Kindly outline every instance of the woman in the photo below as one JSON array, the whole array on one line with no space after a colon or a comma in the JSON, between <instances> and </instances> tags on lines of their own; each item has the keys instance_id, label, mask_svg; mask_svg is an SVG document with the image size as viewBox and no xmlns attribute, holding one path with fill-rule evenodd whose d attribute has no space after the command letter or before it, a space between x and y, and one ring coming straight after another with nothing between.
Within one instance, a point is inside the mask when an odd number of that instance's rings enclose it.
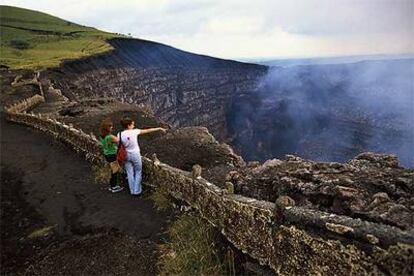
<instances>
[{"instance_id":1,"label":"woman","mask_svg":"<svg viewBox=\"0 0 414 276\"><path fill-rule=\"evenodd\" d=\"M101 143L106 161L110 164L111 170L111 175L109 191L113 193L119 192L123 190L123 187L121 187L117 184L118 174L120 167L116 160L117 148L117 144L119 141L117 137L111 134L113 129L113 125L111 120L107 119L102 122L100 128L100 134L99 139Z\"/></svg>"},{"instance_id":2,"label":"woman","mask_svg":"<svg viewBox=\"0 0 414 276\"><path fill-rule=\"evenodd\" d=\"M124 167L127 173L128 182L131 195L140 195L142 191L141 180L142 182L142 163L139 145L138 142L138 135L142 135L157 131L165 132L167 130L163 128L157 128L139 129L135 128L135 123L132 119L128 117L124 117L121 121L121 125L123 126L124 130L118 134L119 143L122 143L125 148L127 153L127 157L125 162Z\"/></svg>"}]
</instances>

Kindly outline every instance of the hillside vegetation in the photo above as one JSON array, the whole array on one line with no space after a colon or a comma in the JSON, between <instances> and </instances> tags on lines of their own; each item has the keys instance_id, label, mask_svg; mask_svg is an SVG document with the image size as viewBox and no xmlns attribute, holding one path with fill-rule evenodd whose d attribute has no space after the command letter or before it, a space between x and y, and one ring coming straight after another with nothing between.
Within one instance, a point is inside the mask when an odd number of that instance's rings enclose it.
<instances>
[{"instance_id":1,"label":"hillside vegetation","mask_svg":"<svg viewBox=\"0 0 414 276\"><path fill-rule=\"evenodd\" d=\"M0 5L0 35L1 33L0 48L1 52L0 59L0 64L8 66L13 69L40 69L58 66L65 59L74 59L111 50L112 48L105 40L117 36L116 34L109 33L98 30L94 28L82 26L44 13L15 7Z\"/></svg>"}]
</instances>

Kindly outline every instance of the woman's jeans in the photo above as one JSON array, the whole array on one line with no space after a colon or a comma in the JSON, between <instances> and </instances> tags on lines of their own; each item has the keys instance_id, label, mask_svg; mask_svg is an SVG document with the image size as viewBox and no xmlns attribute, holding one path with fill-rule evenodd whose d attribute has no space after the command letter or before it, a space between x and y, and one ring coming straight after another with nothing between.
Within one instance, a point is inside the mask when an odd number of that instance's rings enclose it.
<instances>
[{"instance_id":1,"label":"woman's jeans","mask_svg":"<svg viewBox=\"0 0 414 276\"><path fill-rule=\"evenodd\" d=\"M124 165L125 169L127 173L128 182L131 194L136 195L140 194L142 191L141 180L142 182L142 164L141 155L139 154L133 153L129 153L128 152L126 161Z\"/></svg>"}]
</instances>

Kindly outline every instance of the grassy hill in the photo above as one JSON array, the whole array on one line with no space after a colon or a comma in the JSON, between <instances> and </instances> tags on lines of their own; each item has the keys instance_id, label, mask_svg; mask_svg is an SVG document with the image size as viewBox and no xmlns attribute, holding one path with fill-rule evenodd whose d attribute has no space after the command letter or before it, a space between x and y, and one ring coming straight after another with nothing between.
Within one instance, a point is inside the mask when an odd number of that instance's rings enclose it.
<instances>
[{"instance_id":1,"label":"grassy hill","mask_svg":"<svg viewBox=\"0 0 414 276\"><path fill-rule=\"evenodd\" d=\"M0 64L8 66L13 69L18 69L22 68L31 69L40 69L58 66L63 59L74 59L104 52L113 49L105 40L118 35L98 30L94 28L82 26L41 12L9 6L0 5Z\"/></svg>"}]
</instances>

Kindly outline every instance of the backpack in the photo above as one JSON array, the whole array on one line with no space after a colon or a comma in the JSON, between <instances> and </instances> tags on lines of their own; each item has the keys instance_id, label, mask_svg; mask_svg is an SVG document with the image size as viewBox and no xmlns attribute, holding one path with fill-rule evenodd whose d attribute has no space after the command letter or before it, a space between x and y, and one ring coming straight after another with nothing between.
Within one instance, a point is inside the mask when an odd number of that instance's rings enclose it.
<instances>
[{"instance_id":1,"label":"backpack","mask_svg":"<svg viewBox=\"0 0 414 276\"><path fill-rule=\"evenodd\" d=\"M118 162L120 166L123 166L127 157L127 152L124 145L123 146L122 139L122 132L120 132L119 146L118 147L117 154L117 158L116 156Z\"/></svg>"}]
</instances>

